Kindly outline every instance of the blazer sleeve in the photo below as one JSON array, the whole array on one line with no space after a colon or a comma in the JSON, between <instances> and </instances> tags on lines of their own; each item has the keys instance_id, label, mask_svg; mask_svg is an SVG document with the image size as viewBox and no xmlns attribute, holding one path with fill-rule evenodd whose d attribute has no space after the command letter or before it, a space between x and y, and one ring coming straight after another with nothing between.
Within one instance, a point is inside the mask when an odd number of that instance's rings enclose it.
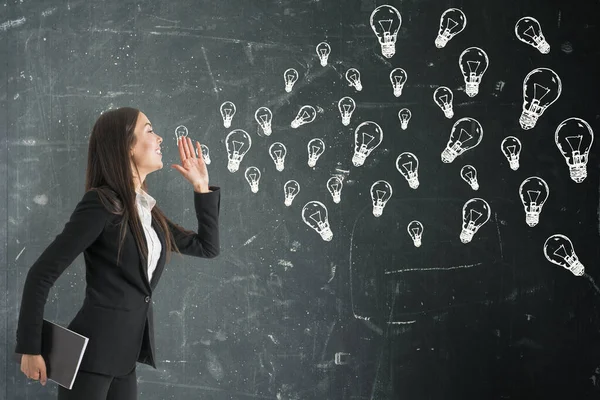
<instances>
[{"instance_id":1,"label":"blazer sleeve","mask_svg":"<svg viewBox=\"0 0 600 400\"><path fill-rule=\"evenodd\" d=\"M96 240L101 233L110 214L103 205L96 191L88 190L74 210L69 220L65 225L63 230L43 252L28 271L24 285L16 336L17 342L15 352L21 354L41 354L42 330L44 309L50 288L69 265L73 262L75 258Z\"/></svg>"},{"instance_id":2,"label":"blazer sleeve","mask_svg":"<svg viewBox=\"0 0 600 400\"><path fill-rule=\"evenodd\" d=\"M179 226L168 220L167 222L169 229L173 236L176 244L182 254L198 257L207 258L213 258L219 255L220 250L219 231L219 225L218 225L220 205L220 187L210 186L209 188L213 192L201 193L194 191L194 203L198 226L197 233L192 232L184 233L175 227Z\"/></svg>"}]
</instances>

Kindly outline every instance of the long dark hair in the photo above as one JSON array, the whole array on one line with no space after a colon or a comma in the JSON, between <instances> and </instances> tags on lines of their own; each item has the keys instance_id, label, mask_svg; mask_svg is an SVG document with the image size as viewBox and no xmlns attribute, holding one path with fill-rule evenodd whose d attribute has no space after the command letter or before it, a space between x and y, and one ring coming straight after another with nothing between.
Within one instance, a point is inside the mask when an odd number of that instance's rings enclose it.
<instances>
[{"instance_id":1,"label":"long dark hair","mask_svg":"<svg viewBox=\"0 0 600 400\"><path fill-rule=\"evenodd\" d=\"M123 245L128 227L130 227L137 245L141 250L145 265L148 258L148 249L143 244L143 231L135 203L136 196L130 151L135 144L137 139L134 132L140 110L129 107L123 107L117 109L103 112L94 125L89 139L88 158L86 174L85 191L93 190L97 191L101 201L110 213L122 216L120 223L120 238L117 257L117 265L119 262L121 249ZM167 257L168 263L172 250L181 254L167 225L167 221L171 222L164 214L156 204L151 211L152 218L164 233L165 237ZM175 227L185 233L193 233L174 223ZM145 180L141 184L141 188L148 193L147 186Z\"/></svg>"}]
</instances>

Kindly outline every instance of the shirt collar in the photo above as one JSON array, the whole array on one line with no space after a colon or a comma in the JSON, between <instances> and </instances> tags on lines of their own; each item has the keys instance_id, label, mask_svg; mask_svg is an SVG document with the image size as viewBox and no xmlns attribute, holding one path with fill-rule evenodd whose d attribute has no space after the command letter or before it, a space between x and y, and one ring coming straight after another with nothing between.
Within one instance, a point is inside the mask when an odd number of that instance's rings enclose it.
<instances>
[{"instance_id":1,"label":"shirt collar","mask_svg":"<svg viewBox=\"0 0 600 400\"><path fill-rule=\"evenodd\" d=\"M153 208L156 203L156 200L141 188L136 189L136 202L142 206L147 208L150 210Z\"/></svg>"}]
</instances>

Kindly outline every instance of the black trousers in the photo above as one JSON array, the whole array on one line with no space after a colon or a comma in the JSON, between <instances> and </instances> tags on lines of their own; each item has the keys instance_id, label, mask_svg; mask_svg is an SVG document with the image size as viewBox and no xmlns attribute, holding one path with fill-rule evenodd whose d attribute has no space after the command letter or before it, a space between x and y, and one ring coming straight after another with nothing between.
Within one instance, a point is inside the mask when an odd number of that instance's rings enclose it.
<instances>
[{"instance_id":1,"label":"black trousers","mask_svg":"<svg viewBox=\"0 0 600 400\"><path fill-rule=\"evenodd\" d=\"M112 376L80 370L77 375L72 389L70 390L60 386L58 388L58 400L137 400L137 389L136 364L132 370L128 374L121 376Z\"/></svg>"}]
</instances>

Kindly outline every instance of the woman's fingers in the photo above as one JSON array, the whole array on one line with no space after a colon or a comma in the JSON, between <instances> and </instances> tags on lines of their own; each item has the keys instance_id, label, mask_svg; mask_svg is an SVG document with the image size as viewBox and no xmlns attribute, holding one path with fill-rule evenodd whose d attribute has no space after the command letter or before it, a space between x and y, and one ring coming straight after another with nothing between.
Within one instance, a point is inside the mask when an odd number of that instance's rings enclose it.
<instances>
[{"instance_id":1,"label":"woman's fingers","mask_svg":"<svg viewBox=\"0 0 600 400\"><path fill-rule=\"evenodd\" d=\"M178 138L178 149L181 161L185 160L185 154L183 144L184 138L183 136Z\"/></svg>"},{"instance_id":2,"label":"woman's fingers","mask_svg":"<svg viewBox=\"0 0 600 400\"><path fill-rule=\"evenodd\" d=\"M189 158L194 158L196 157L192 142L190 138L185 136L182 136L178 142L179 151L182 162L186 159Z\"/></svg>"}]
</instances>

